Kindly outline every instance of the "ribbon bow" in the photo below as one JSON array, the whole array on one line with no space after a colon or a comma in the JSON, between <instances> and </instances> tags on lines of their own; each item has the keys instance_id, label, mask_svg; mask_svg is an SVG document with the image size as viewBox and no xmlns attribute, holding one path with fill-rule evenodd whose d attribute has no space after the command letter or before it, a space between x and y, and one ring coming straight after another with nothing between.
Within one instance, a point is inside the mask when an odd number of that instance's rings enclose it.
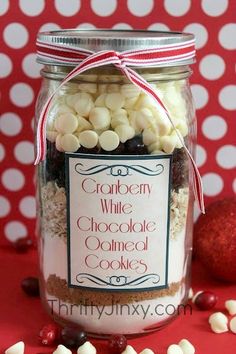
<instances>
[{"instance_id":1,"label":"ribbon bow","mask_svg":"<svg viewBox=\"0 0 236 354\"><path fill-rule=\"evenodd\" d=\"M68 45L52 43L48 43L38 40L36 44L37 46L37 54L38 58L44 61L60 64L76 66L72 70L61 82L57 88L47 100L41 112L38 123L37 130L37 155L35 161L36 164L45 159L46 151L46 124L47 118L51 105L53 99L62 86L80 74L89 69L106 65L113 65L119 69L132 83L138 87L149 96L154 99L159 110L164 113L166 117L170 122L177 134L190 160L194 175L194 195L203 214L205 212L203 194L202 180L200 174L193 158L186 146L182 136L176 129L164 104L152 87L147 81L134 70L130 67L153 67L162 65L166 62L168 65L189 60L195 56L195 44L194 40L190 40L184 43L167 45L151 49L133 50L118 52L111 50L100 51L95 53L78 47L72 47Z\"/></svg>"}]
</instances>

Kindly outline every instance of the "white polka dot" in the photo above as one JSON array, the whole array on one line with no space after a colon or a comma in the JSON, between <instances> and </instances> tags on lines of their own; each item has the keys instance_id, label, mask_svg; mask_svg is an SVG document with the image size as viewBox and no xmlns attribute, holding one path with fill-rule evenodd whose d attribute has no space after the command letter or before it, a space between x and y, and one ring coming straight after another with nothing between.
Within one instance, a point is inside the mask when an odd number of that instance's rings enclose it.
<instances>
[{"instance_id":1,"label":"white polka dot","mask_svg":"<svg viewBox=\"0 0 236 354\"><path fill-rule=\"evenodd\" d=\"M0 196L0 217L4 217L8 215L10 211L11 207L10 202L9 204L8 198L7 200L4 196Z\"/></svg>"},{"instance_id":2,"label":"white polka dot","mask_svg":"<svg viewBox=\"0 0 236 354\"><path fill-rule=\"evenodd\" d=\"M215 140L221 139L226 133L227 131L227 125L225 120L221 117L216 115L211 115L213 116L208 116L203 122L202 127L202 131L203 133L208 139Z\"/></svg>"},{"instance_id":3,"label":"white polka dot","mask_svg":"<svg viewBox=\"0 0 236 354\"><path fill-rule=\"evenodd\" d=\"M58 24L54 23L46 23L44 24L39 28L39 32L45 32L49 31L58 30L60 29L60 26Z\"/></svg>"},{"instance_id":4,"label":"white polka dot","mask_svg":"<svg viewBox=\"0 0 236 354\"><path fill-rule=\"evenodd\" d=\"M177 16L176 17L185 15L189 10L191 5L191 1L189 0L180 0L176 1L170 0L165 0L164 3L165 8L168 13L173 16Z\"/></svg>"},{"instance_id":5,"label":"white polka dot","mask_svg":"<svg viewBox=\"0 0 236 354\"><path fill-rule=\"evenodd\" d=\"M9 0L1 0L0 3L0 15L3 15L8 11L9 7Z\"/></svg>"},{"instance_id":6,"label":"white polka dot","mask_svg":"<svg viewBox=\"0 0 236 354\"><path fill-rule=\"evenodd\" d=\"M32 89L28 84L22 83L16 83L18 84L13 85L10 90L10 98L13 104L14 104L19 107L24 107L29 106L32 102L34 98L34 94Z\"/></svg>"},{"instance_id":7,"label":"white polka dot","mask_svg":"<svg viewBox=\"0 0 236 354\"><path fill-rule=\"evenodd\" d=\"M23 238L27 236L27 230L25 226L22 222L16 221L12 221L8 223L7 224L5 227L5 233L6 237L9 241L13 242L20 238Z\"/></svg>"},{"instance_id":8,"label":"white polka dot","mask_svg":"<svg viewBox=\"0 0 236 354\"><path fill-rule=\"evenodd\" d=\"M154 5L154 1L152 0L144 0L146 1L140 0L128 0L128 1L127 5L130 12L135 16L142 17L148 15L152 10Z\"/></svg>"},{"instance_id":9,"label":"white polka dot","mask_svg":"<svg viewBox=\"0 0 236 354\"><path fill-rule=\"evenodd\" d=\"M209 80L214 80L218 79L224 74L225 68L225 63L223 59L218 55L214 54L210 54L203 57L204 58L200 61L199 68L202 75L202 76Z\"/></svg>"},{"instance_id":10,"label":"white polka dot","mask_svg":"<svg viewBox=\"0 0 236 354\"><path fill-rule=\"evenodd\" d=\"M203 47L207 42L208 38L208 34L207 30L202 24L196 23L192 23L184 27L184 32L190 33L194 34L196 42L196 48L199 49Z\"/></svg>"},{"instance_id":11,"label":"white polka dot","mask_svg":"<svg viewBox=\"0 0 236 354\"><path fill-rule=\"evenodd\" d=\"M236 85L228 85L221 89L221 90L219 94L219 101L222 107L228 110L235 110L236 108Z\"/></svg>"},{"instance_id":12,"label":"white polka dot","mask_svg":"<svg viewBox=\"0 0 236 354\"><path fill-rule=\"evenodd\" d=\"M20 190L23 186L25 182L25 180L24 176L20 170L12 168L5 170L2 175L2 182L5 188L11 191L16 191Z\"/></svg>"},{"instance_id":13,"label":"white polka dot","mask_svg":"<svg viewBox=\"0 0 236 354\"><path fill-rule=\"evenodd\" d=\"M21 210L22 215L28 218L34 218L36 215L36 202L34 197L31 196L27 196L22 199L21 200L19 206L20 212Z\"/></svg>"},{"instance_id":14,"label":"white polka dot","mask_svg":"<svg viewBox=\"0 0 236 354\"><path fill-rule=\"evenodd\" d=\"M40 71L42 67L43 66L36 62L36 54L34 53L30 53L32 54L27 54L24 58L22 62L22 68L25 74L31 78L36 78L40 77Z\"/></svg>"},{"instance_id":15,"label":"white polka dot","mask_svg":"<svg viewBox=\"0 0 236 354\"><path fill-rule=\"evenodd\" d=\"M25 164L31 164L34 160L34 147L33 143L26 141L22 141L15 145L14 152L15 157L20 163Z\"/></svg>"},{"instance_id":16,"label":"white polka dot","mask_svg":"<svg viewBox=\"0 0 236 354\"><path fill-rule=\"evenodd\" d=\"M76 15L80 9L81 3L81 1L79 0L55 0L55 7L58 12L62 15L68 17Z\"/></svg>"},{"instance_id":17,"label":"white polka dot","mask_svg":"<svg viewBox=\"0 0 236 354\"><path fill-rule=\"evenodd\" d=\"M218 16L222 15L227 9L228 5L228 0L219 0L217 1L213 0L202 0L202 6L203 10L207 15L215 17Z\"/></svg>"},{"instance_id":18,"label":"white polka dot","mask_svg":"<svg viewBox=\"0 0 236 354\"><path fill-rule=\"evenodd\" d=\"M1 116L0 121L1 130L5 135L10 136L14 136L20 133L20 132L22 128L22 122L19 116L14 113L10 112L6 112L8 113L5 113Z\"/></svg>"},{"instance_id":19,"label":"white polka dot","mask_svg":"<svg viewBox=\"0 0 236 354\"><path fill-rule=\"evenodd\" d=\"M89 23L82 23L78 25L77 28L79 28L84 29L82 28L89 29L95 29L96 28L93 24Z\"/></svg>"},{"instance_id":20,"label":"white polka dot","mask_svg":"<svg viewBox=\"0 0 236 354\"><path fill-rule=\"evenodd\" d=\"M6 26L3 32L3 34L4 40L7 45L12 48L17 49L21 48L25 46L28 40L29 35L27 30L26 27L19 23L11 23Z\"/></svg>"},{"instance_id":21,"label":"white polka dot","mask_svg":"<svg viewBox=\"0 0 236 354\"><path fill-rule=\"evenodd\" d=\"M45 1L43 0L31 1L33 0L20 0L20 5L19 3L22 12L26 15L29 16L36 16L42 13L44 9L45 5Z\"/></svg>"},{"instance_id":22,"label":"white polka dot","mask_svg":"<svg viewBox=\"0 0 236 354\"><path fill-rule=\"evenodd\" d=\"M206 151L201 145L197 145L196 148L196 163L198 167L199 167L203 166L206 161L207 157Z\"/></svg>"},{"instance_id":23,"label":"white polka dot","mask_svg":"<svg viewBox=\"0 0 236 354\"><path fill-rule=\"evenodd\" d=\"M191 90L194 98L196 109L200 109L204 107L207 104L208 100L208 91L201 85L197 84L193 84L192 86L191 84Z\"/></svg>"},{"instance_id":24,"label":"white polka dot","mask_svg":"<svg viewBox=\"0 0 236 354\"><path fill-rule=\"evenodd\" d=\"M117 6L117 0L91 0L91 7L93 11L96 15L105 17L108 16L112 15L116 10Z\"/></svg>"},{"instance_id":25,"label":"white polka dot","mask_svg":"<svg viewBox=\"0 0 236 354\"><path fill-rule=\"evenodd\" d=\"M225 169L231 169L236 168L236 147L232 145L226 145L217 150L216 159L219 166Z\"/></svg>"},{"instance_id":26,"label":"white polka dot","mask_svg":"<svg viewBox=\"0 0 236 354\"><path fill-rule=\"evenodd\" d=\"M148 28L148 30L159 31L168 31L170 30L168 26L166 24L162 23L155 23L151 24Z\"/></svg>"},{"instance_id":27,"label":"white polka dot","mask_svg":"<svg viewBox=\"0 0 236 354\"><path fill-rule=\"evenodd\" d=\"M0 162L2 162L4 160L5 156L5 150L4 146L0 143Z\"/></svg>"},{"instance_id":28,"label":"white polka dot","mask_svg":"<svg viewBox=\"0 0 236 354\"><path fill-rule=\"evenodd\" d=\"M4 53L0 53L0 78L4 78L8 76L9 76L10 72L11 74L12 68L12 62L10 58L5 54Z\"/></svg>"},{"instance_id":29,"label":"white polka dot","mask_svg":"<svg viewBox=\"0 0 236 354\"><path fill-rule=\"evenodd\" d=\"M202 178L203 183L204 193L206 196L215 196L219 194L222 191L223 187L223 181L221 177L218 174L214 173L206 173Z\"/></svg>"},{"instance_id":30,"label":"white polka dot","mask_svg":"<svg viewBox=\"0 0 236 354\"><path fill-rule=\"evenodd\" d=\"M236 194L236 178L235 178L232 185L233 190Z\"/></svg>"},{"instance_id":31,"label":"white polka dot","mask_svg":"<svg viewBox=\"0 0 236 354\"><path fill-rule=\"evenodd\" d=\"M118 23L116 24L111 28L116 29L128 30L132 29L132 26L126 23Z\"/></svg>"},{"instance_id":32,"label":"white polka dot","mask_svg":"<svg viewBox=\"0 0 236 354\"><path fill-rule=\"evenodd\" d=\"M235 50L236 48L236 24L234 23L228 23L222 27L219 33L219 41L222 47L229 50Z\"/></svg>"}]
</instances>

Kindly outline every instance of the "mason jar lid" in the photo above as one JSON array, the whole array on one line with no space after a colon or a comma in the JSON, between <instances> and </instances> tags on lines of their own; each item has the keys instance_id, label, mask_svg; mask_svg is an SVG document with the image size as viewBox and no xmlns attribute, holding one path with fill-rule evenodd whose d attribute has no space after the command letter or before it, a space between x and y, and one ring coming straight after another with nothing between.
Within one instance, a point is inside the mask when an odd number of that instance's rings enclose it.
<instances>
[{"instance_id":1,"label":"mason jar lid","mask_svg":"<svg viewBox=\"0 0 236 354\"><path fill-rule=\"evenodd\" d=\"M96 29L92 30L80 29L68 29L66 30L61 30L38 33L37 40L47 45L54 44L70 46L72 48L81 48L88 51L97 52L107 50L113 50L119 52L130 50L134 50L160 48L169 45L187 44L190 41L194 41L194 34L180 32L135 30L100 30ZM39 63L53 65L51 64L60 65L66 65L49 58L43 58L38 55L37 60ZM194 57L188 59L178 60L175 65L186 65L194 63ZM157 66L173 66L173 60L169 65L167 60L165 63Z\"/></svg>"}]
</instances>

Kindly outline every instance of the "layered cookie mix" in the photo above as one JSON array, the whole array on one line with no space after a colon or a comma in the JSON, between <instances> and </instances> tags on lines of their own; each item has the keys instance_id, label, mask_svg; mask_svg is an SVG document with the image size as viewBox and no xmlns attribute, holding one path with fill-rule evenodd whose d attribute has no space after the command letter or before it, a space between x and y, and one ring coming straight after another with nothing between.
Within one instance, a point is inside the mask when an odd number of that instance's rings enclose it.
<instances>
[{"instance_id":1,"label":"layered cookie mix","mask_svg":"<svg viewBox=\"0 0 236 354\"><path fill-rule=\"evenodd\" d=\"M50 112L47 124L47 156L46 161L39 171L40 175L41 201L41 226L43 255L41 264L47 300L57 300L65 304L89 306L104 306L109 310L113 304L140 304L151 305L160 304L166 307L170 302L174 306L181 304L185 295L186 257L185 243L189 196L189 174L188 159L178 135L188 141L187 107L183 92L184 80L169 82L164 82L153 86L158 92L169 111L172 123L158 109L154 101L139 89L130 84L87 83L69 84L63 94L58 96ZM65 152L77 154L104 155L132 155L139 156L152 155L163 156L167 154L172 155L170 186L170 207L168 283L167 287L158 290L118 292L72 288L68 287L67 278L68 274L67 263L67 237L68 233L67 216L67 200L65 174ZM97 320L90 316L90 324L86 316L71 315L70 321L81 324L86 322L90 332L96 332ZM105 318L103 324L103 333L112 333L113 329L111 318ZM150 314L145 319L142 326L148 326L159 321ZM138 317L133 316L130 320L133 324L134 332L140 332L140 326L136 325ZM161 316L161 320L166 319L169 315Z\"/></svg>"}]
</instances>

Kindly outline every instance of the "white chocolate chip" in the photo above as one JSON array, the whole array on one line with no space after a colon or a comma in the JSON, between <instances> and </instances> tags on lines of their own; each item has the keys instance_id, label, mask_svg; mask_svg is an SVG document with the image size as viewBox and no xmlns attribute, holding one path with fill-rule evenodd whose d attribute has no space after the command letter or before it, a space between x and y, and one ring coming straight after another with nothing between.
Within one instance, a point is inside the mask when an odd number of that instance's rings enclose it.
<instances>
[{"instance_id":1,"label":"white chocolate chip","mask_svg":"<svg viewBox=\"0 0 236 354\"><path fill-rule=\"evenodd\" d=\"M190 287L188 295L188 299L191 299L189 300L193 299L194 293L193 294L193 289L191 288Z\"/></svg>"},{"instance_id":2,"label":"white chocolate chip","mask_svg":"<svg viewBox=\"0 0 236 354\"><path fill-rule=\"evenodd\" d=\"M73 109L67 105L62 103L63 104L58 104L60 105L56 106L55 110L56 108L56 115L59 115L65 113L75 113Z\"/></svg>"},{"instance_id":3,"label":"white chocolate chip","mask_svg":"<svg viewBox=\"0 0 236 354\"><path fill-rule=\"evenodd\" d=\"M88 117L91 110L94 106L94 103L92 97L89 93L83 92L82 92L75 95L76 96L76 100L74 101L74 105L73 107L77 113L81 116L86 117Z\"/></svg>"},{"instance_id":4,"label":"white chocolate chip","mask_svg":"<svg viewBox=\"0 0 236 354\"><path fill-rule=\"evenodd\" d=\"M86 130L82 132L81 132L79 136L79 141L82 146L89 149L92 148L93 148L97 145L98 141L98 134L94 131L90 130Z\"/></svg>"},{"instance_id":5,"label":"white chocolate chip","mask_svg":"<svg viewBox=\"0 0 236 354\"><path fill-rule=\"evenodd\" d=\"M135 106L136 109L139 110L143 108L147 108L156 107L157 105L156 101L152 98L145 94L141 93L139 97Z\"/></svg>"},{"instance_id":6,"label":"white chocolate chip","mask_svg":"<svg viewBox=\"0 0 236 354\"><path fill-rule=\"evenodd\" d=\"M195 303L195 301L199 294L203 293L202 289L201 291L199 291L192 296L192 302Z\"/></svg>"},{"instance_id":7,"label":"white chocolate chip","mask_svg":"<svg viewBox=\"0 0 236 354\"><path fill-rule=\"evenodd\" d=\"M143 132L142 136L144 145L150 145L160 140L159 139L159 138L154 130L154 129L149 128L145 128L143 131Z\"/></svg>"},{"instance_id":8,"label":"white chocolate chip","mask_svg":"<svg viewBox=\"0 0 236 354\"><path fill-rule=\"evenodd\" d=\"M184 354L195 354L195 349L193 345L186 339L182 339L179 343L179 345L181 348Z\"/></svg>"},{"instance_id":9,"label":"white chocolate chip","mask_svg":"<svg viewBox=\"0 0 236 354\"><path fill-rule=\"evenodd\" d=\"M214 313L209 317L209 321L212 331L216 333L223 333L228 331L228 320L226 316L222 313L221 312L218 312Z\"/></svg>"},{"instance_id":10,"label":"white chocolate chip","mask_svg":"<svg viewBox=\"0 0 236 354\"><path fill-rule=\"evenodd\" d=\"M96 107L92 109L89 116L89 120L95 129L100 130L109 128L111 120L111 118L109 110L105 107Z\"/></svg>"},{"instance_id":11,"label":"white chocolate chip","mask_svg":"<svg viewBox=\"0 0 236 354\"><path fill-rule=\"evenodd\" d=\"M188 132L188 127L187 123L183 120L178 120L178 122L176 126L176 127L179 131L183 137L187 136Z\"/></svg>"},{"instance_id":12,"label":"white chocolate chip","mask_svg":"<svg viewBox=\"0 0 236 354\"><path fill-rule=\"evenodd\" d=\"M5 354L24 354L25 345L23 341L20 341L16 343L10 347L5 351Z\"/></svg>"},{"instance_id":13,"label":"white chocolate chip","mask_svg":"<svg viewBox=\"0 0 236 354\"><path fill-rule=\"evenodd\" d=\"M154 122L154 120L153 115L151 110L147 108L142 108L141 110L137 112L136 119L137 125L140 129L144 129L148 127L153 126Z\"/></svg>"},{"instance_id":14,"label":"white chocolate chip","mask_svg":"<svg viewBox=\"0 0 236 354\"><path fill-rule=\"evenodd\" d=\"M83 345L78 348L77 353L78 354L96 354L96 348L88 341L83 344Z\"/></svg>"},{"instance_id":15,"label":"white chocolate chip","mask_svg":"<svg viewBox=\"0 0 236 354\"><path fill-rule=\"evenodd\" d=\"M137 101L138 100L138 96L136 97L130 98L126 98L123 106L126 109L134 109Z\"/></svg>"},{"instance_id":16,"label":"white chocolate chip","mask_svg":"<svg viewBox=\"0 0 236 354\"><path fill-rule=\"evenodd\" d=\"M75 135L71 134L66 134L62 136L60 140L61 148L66 152L74 152L78 150L80 146L79 140Z\"/></svg>"},{"instance_id":17,"label":"white chocolate chip","mask_svg":"<svg viewBox=\"0 0 236 354\"><path fill-rule=\"evenodd\" d=\"M89 130L92 129L92 126L90 122L86 119L80 116L77 116L78 124L78 126L76 132L80 133L81 132L85 130Z\"/></svg>"},{"instance_id":18,"label":"white chocolate chip","mask_svg":"<svg viewBox=\"0 0 236 354\"><path fill-rule=\"evenodd\" d=\"M235 317L231 319L229 325L231 332L234 332L232 333L236 334L236 317Z\"/></svg>"},{"instance_id":19,"label":"white chocolate chip","mask_svg":"<svg viewBox=\"0 0 236 354\"><path fill-rule=\"evenodd\" d=\"M225 306L228 311L230 315L236 315L236 300L228 300L225 302Z\"/></svg>"},{"instance_id":20,"label":"white chocolate chip","mask_svg":"<svg viewBox=\"0 0 236 354\"><path fill-rule=\"evenodd\" d=\"M128 345L127 345L125 349L121 354L137 354L137 353L132 346Z\"/></svg>"},{"instance_id":21,"label":"white chocolate chip","mask_svg":"<svg viewBox=\"0 0 236 354\"><path fill-rule=\"evenodd\" d=\"M126 98L137 98L141 91L141 89L136 86L132 84L123 84L121 87L121 94Z\"/></svg>"},{"instance_id":22,"label":"white chocolate chip","mask_svg":"<svg viewBox=\"0 0 236 354\"><path fill-rule=\"evenodd\" d=\"M118 135L121 142L124 143L128 140L133 138L135 136L135 132L134 128L129 125L128 125L121 124L116 126L115 131Z\"/></svg>"},{"instance_id":23,"label":"white chocolate chip","mask_svg":"<svg viewBox=\"0 0 236 354\"><path fill-rule=\"evenodd\" d=\"M139 353L140 354L154 354L154 352L150 349L148 348L146 348Z\"/></svg>"},{"instance_id":24,"label":"white chocolate chip","mask_svg":"<svg viewBox=\"0 0 236 354\"><path fill-rule=\"evenodd\" d=\"M172 153L174 150L177 144L177 138L174 136L161 136L160 139L161 145L165 153L166 152L168 154Z\"/></svg>"},{"instance_id":25,"label":"white chocolate chip","mask_svg":"<svg viewBox=\"0 0 236 354\"><path fill-rule=\"evenodd\" d=\"M70 350L63 345L58 345L57 349L52 353L55 354L72 354L71 350Z\"/></svg>"},{"instance_id":26,"label":"white chocolate chip","mask_svg":"<svg viewBox=\"0 0 236 354\"><path fill-rule=\"evenodd\" d=\"M96 98L96 99L94 103L95 105L95 107L104 107L105 105L105 99L107 95L108 94L104 93L100 95Z\"/></svg>"},{"instance_id":27,"label":"white chocolate chip","mask_svg":"<svg viewBox=\"0 0 236 354\"><path fill-rule=\"evenodd\" d=\"M175 344L173 344L169 346L167 350L167 354L184 354L180 346Z\"/></svg>"},{"instance_id":28,"label":"white chocolate chip","mask_svg":"<svg viewBox=\"0 0 236 354\"><path fill-rule=\"evenodd\" d=\"M123 96L120 93L116 92L118 93L114 92L116 93L108 93L105 99L105 103L106 107L107 107L112 110L116 110L122 108L122 105L123 107L125 101Z\"/></svg>"},{"instance_id":29,"label":"white chocolate chip","mask_svg":"<svg viewBox=\"0 0 236 354\"><path fill-rule=\"evenodd\" d=\"M148 146L148 152L150 153L154 153L154 151L159 151L159 152L161 151L161 147L160 138L158 137L156 137L156 141L153 143L149 145Z\"/></svg>"},{"instance_id":30,"label":"white chocolate chip","mask_svg":"<svg viewBox=\"0 0 236 354\"><path fill-rule=\"evenodd\" d=\"M117 126L121 124L128 125L129 125L129 121L127 117L127 112L123 109L119 109L121 110L116 110L112 116L111 122L111 126L114 130L116 127Z\"/></svg>"},{"instance_id":31,"label":"white chocolate chip","mask_svg":"<svg viewBox=\"0 0 236 354\"><path fill-rule=\"evenodd\" d=\"M63 134L72 133L77 129L78 125L77 117L73 114L68 112L69 113L64 113L58 116L57 117L54 124L55 128L58 132Z\"/></svg>"},{"instance_id":32,"label":"white chocolate chip","mask_svg":"<svg viewBox=\"0 0 236 354\"><path fill-rule=\"evenodd\" d=\"M63 135L62 134L58 134L56 138L55 145L57 150L61 152L63 151L63 149L61 143L61 139Z\"/></svg>"},{"instance_id":33,"label":"white chocolate chip","mask_svg":"<svg viewBox=\"0 0 236 354\"><path fill-rule=\"evenodd\" d=\"M53 143L56 141L56 138L58 134L58 132L54 131L46 131L46 136L47 140Z\"/></svg>"},{"instance_id":34,"label":"white chocolate chip","mask_svg":"<svg viewBox=\"0 0 236 354\"><path fill-rule=\"evenodd\" d=\"M142 129L139 127L138 126L136 120L137 116L137 112L135 111L130 111L129 113L129 117L128 117L130 125L135 129L136 134L137 134L141 133Z\"/></svg>"},{"instance_id":35,"label":"white chocolate chip","mask_svg":"<svg viewBox=\"0 0 236 354\"><path fill-rule=\"evenodd\" d=\"M97 92L97 84L95 83L80 83L79 85L78 83L78 88L82 91L89 93L94 94Z\"/></svg>"},{"instance_id":36,"label":"white chocolate chip","mask_svg":"<svg viewBox=\"0 0 236 354\"><path fill-rule=\"evenodd\" d=\"M119 143L119 137L117 133L113 131L109 130L108 130L104 132L99 136L99 142L101 147L106 151L112 151L116 149L118 147Z\"/></svg>"},{"instance_id":37,"label":"white chocolate chip","mask_svg":"<svg viewBox=\"0 0 236 354\"><path fill-rule=\"evenodd\" d=\"M176 142L176 148L182 148L183 146L183 144L181 140L180 139L182 136L178 129L177 129L173 131L170 136L174 138Z\"/></svg>"}]
</instances>

